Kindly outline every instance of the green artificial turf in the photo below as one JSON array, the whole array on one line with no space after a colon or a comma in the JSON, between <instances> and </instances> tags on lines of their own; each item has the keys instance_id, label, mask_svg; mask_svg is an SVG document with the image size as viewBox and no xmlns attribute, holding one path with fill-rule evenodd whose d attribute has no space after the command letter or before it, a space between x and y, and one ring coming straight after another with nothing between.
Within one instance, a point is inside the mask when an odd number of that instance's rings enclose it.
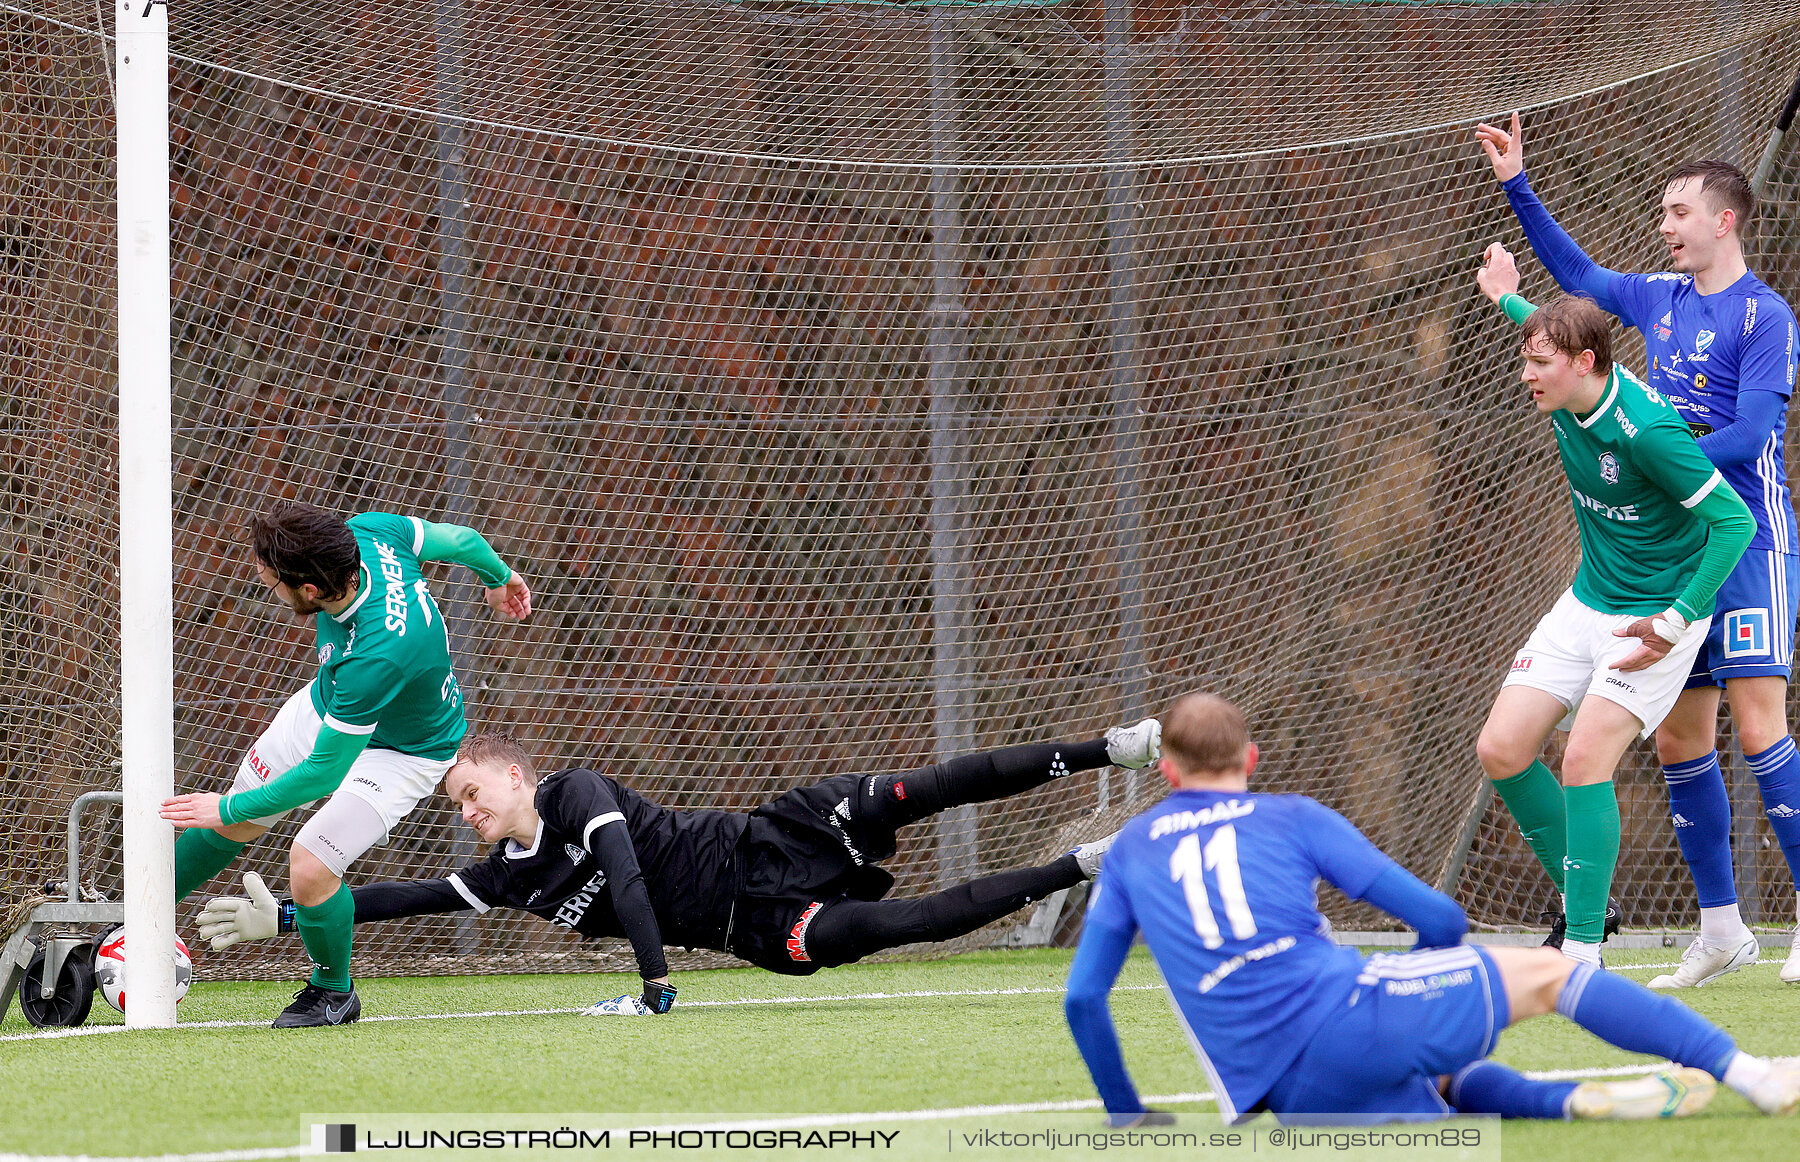
<instances>
[{"instance_id":1,"label":"green artificial turf","mask_svg":"<svg viewBox=\"0 0 1800 1162\"><path fill-rule=\"evenodd\" d=\"M603 975L382 979L360 981L365 1021L342 1029L274 1030L265 1027L294 987L261 983L202 983L180 1007L183 1022L252 1021L247 1027L196 1027L0 1042L0 1155L177 1155L293 1146L307 1139L309 1121L418 1115L425 1120L482 1115L637 1115L664 1124L1091 1100L1095 1095L1062 1019L1060 992L1069 952L982 952L942 961L861 965L793 979L747 969L680 974L681 1001L661 1018L588 1018L571 1011L411 1020L369 1018L573 1009L631 988L634 977ZM1800 1157L1800 1121L1771 1122L1723 1091L1709 1110L1687 1122L1589 1125L1507 1123L1502 1130L1505 1158L1608 1162L1706 1154L1742 1160ZM1073 1157L1190 1156L1190 1151L1004 1149L957 1141L957 1133L1006 1125L1071 1132L1101 1128L1096 1112L881 1122L852 1119L838 1128L868 1134L877 1125L899 1136L878 1150L722 1151L720 1157ZM1193 1094L1210 1088L1169 1011L1148 958L1139 950L1127 965L1112 1005L1135 1080L1144 1094ZM1800 988L1780 986L1772 966L1759 964L1682 998L1732 1032L1751 1052L1800 1055ZM1650 1060L1614 1049L1556 1016L1515 1027L1502 1038L1498 1058L1527 1070L1598 1069ZM1608 964L1646 981L1629 963L1670 963L1673 952L1613 952ZM14 1010L0 1026L0 1037L32 1032ZM1439 1151L1417 1153L1419 1159L1501 1156ZM119 1020L102 1002L89 1027ZM653 1156L658 1151L616 1149L616 1156ZM1414 1157L1386 1149L1369 1157Z\"/></svg>"}]
</instances>

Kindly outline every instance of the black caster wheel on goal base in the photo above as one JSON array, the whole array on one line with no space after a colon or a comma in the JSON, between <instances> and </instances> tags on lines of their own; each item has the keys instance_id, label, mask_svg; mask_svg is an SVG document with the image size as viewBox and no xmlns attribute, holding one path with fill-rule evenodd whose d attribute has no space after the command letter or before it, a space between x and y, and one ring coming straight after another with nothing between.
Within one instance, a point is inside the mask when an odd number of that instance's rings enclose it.
<instances>
[{"instance_id":1,"label":"black caster wheel on goal base","mask_svg":"<svg viewBox=\"0 0 1800 1162\"><path fill-rule=\"evenodd\" d=\"M84 937L76 944L63 937L49 937L36 949L26 967L18 991L17 999L22 1013L30 1024L37 1027L78 1027L86 1021L93 1005L95 985L93 962L93 944ZM44 995L44 984L53 959L59 957L60 961L49 997Z\"/></svg>"}]
</instances>

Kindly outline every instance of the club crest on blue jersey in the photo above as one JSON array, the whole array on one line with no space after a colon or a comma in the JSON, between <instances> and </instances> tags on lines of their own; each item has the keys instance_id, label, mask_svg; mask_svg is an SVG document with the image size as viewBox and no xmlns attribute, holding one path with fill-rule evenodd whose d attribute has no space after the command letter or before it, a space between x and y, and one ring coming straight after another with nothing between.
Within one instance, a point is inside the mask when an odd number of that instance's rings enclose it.
<instances>
[{"instance_id":1,"label":"club crest on blue jersey","mask_svg":"<svg viewBox=\"0 0 1800 1162\"><path fill-rule=\"evenodd\" d=\"M1695 346L1696 358L1705 354L1716 337L1714 332L1710 330L1701 330L1696 336Z\"/></svg>"},{"instance_id":2,"label":"club crest on blue jersey","mask_svg":"<svg viewBox=\"0 0 1800 1162\"><path fill-rule=\"evenodd\" d=\"M1768 636L1768 610L1761 608L1733 610L1725 615L1724 654L1727 659L1748 655L1761 655L1769 653Z\"/></svg>"},{"instance_id":3,"label":"club crest on blue jersey","mask_svg":"<svg viewBox=\"0 0 1800 1162\"><path fill-rule=\"evenodd\" d=\"M1605 452L1599 458L1599 465L1602 478L1606 483L1615 484L1620 480L1620 464L1612 452Z\"/></svg>"}]
</instances>

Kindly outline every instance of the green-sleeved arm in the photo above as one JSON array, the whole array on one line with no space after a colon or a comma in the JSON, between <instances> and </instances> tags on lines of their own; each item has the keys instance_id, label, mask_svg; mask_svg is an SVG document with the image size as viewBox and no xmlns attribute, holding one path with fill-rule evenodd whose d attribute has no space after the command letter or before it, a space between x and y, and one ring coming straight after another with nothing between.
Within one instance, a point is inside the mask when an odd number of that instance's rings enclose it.
<instances>
[{"instance_id":1,"label":"green-sleeved arm","mask_svg":"<svg viewBox=\"0 0 1800 1162\"><path fill-rule=\"evenodd\" d=\"M1515 293L1510 293L1502 296L1498 304L1514 324L1522 324L1537 308L1521 296Z\"/></svg>"},{"instance_id":2,"label":"green-sleeved arm","mask_svg":"<svg viewBox=\"0 0 1800 1162\"><path fill-rule=\"evenodd\" d=\"M219 804L221 819L227 825L277 814L324 797L339 787L353 762L365 748L373 732L349 733L339 731L328 724L321 727L312 752L299 764L254 790L229 794Z\"/></svg>"},{"instance_id":3,"label":"green-sleeved arm","mask_svg":"<svg viewBox=\"0 0 1800 1162\"><path fill-rule=\"evenodd\" d=\"M458 525L422 522L424 531L422 547L418 557L422 561L447 561L463 565L476 573L488 589L503 585L511 578L512 570L497 554L481 534L472 528Z\"/></svg>"},{"instance_id":4,"label":"green-sleeved arm","mask_svg":"<svg viewBox=\"0 0 1800 1162\"><path fill-rule=\"evenodd\" d=\"M1696 572L1674 603L1674 608L1691 621L1712 615L1717 590L1739 561L1753 539L1756 529L1755 521L1747 507L1729 484L1719 477L1710 491L1696 503L1690 506L1692 512L1709 525L1707 543Z\"/></svg>"}]
</instances>

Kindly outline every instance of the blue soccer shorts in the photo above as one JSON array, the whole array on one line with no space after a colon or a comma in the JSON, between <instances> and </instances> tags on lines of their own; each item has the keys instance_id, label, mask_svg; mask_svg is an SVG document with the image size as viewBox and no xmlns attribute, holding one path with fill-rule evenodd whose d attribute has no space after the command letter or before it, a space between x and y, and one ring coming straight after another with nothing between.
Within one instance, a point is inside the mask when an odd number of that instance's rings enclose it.
<instances>
[{"instance_id":1,"label":"blue soccer shorts","mask_svg":"<svg viewBox=\"0 0 1800 1162\"><path fill-rule=\"evenodd\" d=\"M1800 556L1763 550L1748 550L1718 591L1706 643L1697 655L1685 688L1719 687L1731 678L1761 676L1791 677L1797 597L1800 593Z\"/></svg>"},{"instance_id":2,"label":"blue soccer shorts","mask_svg":"<svg viewBox=\"0 0 1800 1162\"><path fill-rule=\"evenodd\" d=\"M1348 1000L1324 1022L1301 1055L1263 1100L1284 1124L1370 1124L1437 1120L1455 1114L1438 1090L1438 1079L1490 1054L1510 1016L1499 968L1482 948L1467 946L1368 957Z\"/></svg>"}]
</instances>

